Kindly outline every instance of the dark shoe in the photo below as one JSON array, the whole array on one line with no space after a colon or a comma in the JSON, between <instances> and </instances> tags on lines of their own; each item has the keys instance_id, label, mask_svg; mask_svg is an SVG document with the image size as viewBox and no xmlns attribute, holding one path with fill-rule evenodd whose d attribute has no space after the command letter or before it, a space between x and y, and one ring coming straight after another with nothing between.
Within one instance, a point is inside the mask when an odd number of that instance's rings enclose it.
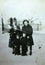
<instances>
[{"instance_id":1,"label":"dark shoe","mask_svg":"<svg viewBox=\"0 0 45 65\"><path fill-rule=\"evenodd\" d=\"M14 54L14 51L11 53Z\"/></svg>"},{"instance_id":2,"label":"dark shoe","mask_svg":"<svg viewBox=\"0 0 45 65\"><path fill-rule=\"evenodd\" d=\"M27 54L22 54L22 56L27 56Z\"/></svg>"},{"instance_id":3,"label":"dark shoe","mask_svg":"<svg viewBox=\"0 0 45 65\"><path fill-rule=\"evenodd\" d=\"M32 51L31 50L29 55L32 55Z\"/></svg>"},{"instance_id":4,"label":"dark shoe","mask_svg":"<svg viewBox=\"0 0 45 65\"><path fill-rule=\"evenodd\" d=\"M16 51L15 55L21 55L21 53L17 53Z\"/></svg>"},{"instance_id":5,"label":"dark shoe","mask_svg":"<svg viewBox=\"0 0 45 65\"><path fill-rule=\"evenodd\" d=\"M18 55L16 53L13 54Z\"/></svg>"}]
</instances>

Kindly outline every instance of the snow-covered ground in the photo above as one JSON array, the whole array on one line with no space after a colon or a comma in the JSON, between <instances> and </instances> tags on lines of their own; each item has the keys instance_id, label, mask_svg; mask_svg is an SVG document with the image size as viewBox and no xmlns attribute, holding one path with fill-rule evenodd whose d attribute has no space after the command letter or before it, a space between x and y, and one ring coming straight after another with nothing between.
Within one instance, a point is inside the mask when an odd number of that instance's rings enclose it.
<instances>
[{"instance_id":1,"label":"snow-covered ground","mask_svg":"<svg viewBox=\"0 0 45 65\"><path fill-rule=\"evenodd\" d=\"M29 56L20 56L22 55L16 56L12 54L12 48L11 50L8 46L9 38L9 34L8 33L2 34L0 29L0 65L45 65L45 34L43 33L39 33L35 32L33 35L34 43L35 45L33 47L33 52L32 56L28 55ZM41 47L40 49L38 48Z\"/></svg>"}]
</instances>

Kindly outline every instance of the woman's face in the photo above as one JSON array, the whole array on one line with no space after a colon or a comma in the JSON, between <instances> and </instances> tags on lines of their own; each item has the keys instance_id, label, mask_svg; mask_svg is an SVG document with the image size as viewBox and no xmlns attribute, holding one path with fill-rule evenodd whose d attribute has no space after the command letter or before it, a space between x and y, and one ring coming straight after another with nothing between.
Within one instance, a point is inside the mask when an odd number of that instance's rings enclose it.
<instances>
[{"instance_id":1,"label":"woman's face","mask_svg":"<svg viewBox=\"0 0 45 65\"><path fill-rule=\"evenodd\" d=\"M27 21L25 21L24 24L26 27L28 25Z\"/></svg>"},{"instance_id":2,"label":"woman's face","mask_svg":"<svg viewBox=\"0 0 45 65\"><path fill-rule=\"evenodd\" d=\"M15 22L13 22L13 27L15 24Z\"/></svg>"},{"instance_id":3,"label":"woman's face","mask_svg":"<svg viewBox=\"0 0 45 65\"><path fill-rule=\"evenodd\" d=\"M17 21L13 20L13 25L16 25Z\"/></svg>"}]
</instances>

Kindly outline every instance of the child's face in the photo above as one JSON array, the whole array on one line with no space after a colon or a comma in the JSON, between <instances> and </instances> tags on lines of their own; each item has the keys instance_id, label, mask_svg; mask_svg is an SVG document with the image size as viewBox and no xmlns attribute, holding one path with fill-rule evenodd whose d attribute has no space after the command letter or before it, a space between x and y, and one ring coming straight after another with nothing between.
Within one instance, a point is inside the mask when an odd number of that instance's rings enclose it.
<instances>
[{"instance_id":1,"label":"child's face","mask_svg":"<svg viewBox=\"0 0 45 65\"><path fill-rule=\"evenodd\" d=\"M28 25L27 21L25 21L24 24L26 27Z\"/></svg>"},{"instance_id":2,"label":"child's face","mask_svg":"<svg viewBox=\"0 0 45 65\"><path fill-rule=\"evenodd\" d=\"M23 33L23 37L27 36L25 35L27 34Z\"/></svg>"}]
</instances>

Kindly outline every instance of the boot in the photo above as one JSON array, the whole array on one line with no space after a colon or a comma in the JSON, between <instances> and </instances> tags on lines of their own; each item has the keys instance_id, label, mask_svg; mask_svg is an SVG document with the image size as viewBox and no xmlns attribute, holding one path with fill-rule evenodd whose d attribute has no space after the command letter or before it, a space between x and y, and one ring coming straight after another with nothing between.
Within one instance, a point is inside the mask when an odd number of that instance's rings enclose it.
<instances>
[{"instance_id":1,"label":"boot","mask_svg":"<svg viewBox=\"0 0 45 65\"><path fill-rule=\"evenodd\" d=\"M32 50L30 50L30 54L28 55L32 55Z\"/></svg>"}]
</instances>

